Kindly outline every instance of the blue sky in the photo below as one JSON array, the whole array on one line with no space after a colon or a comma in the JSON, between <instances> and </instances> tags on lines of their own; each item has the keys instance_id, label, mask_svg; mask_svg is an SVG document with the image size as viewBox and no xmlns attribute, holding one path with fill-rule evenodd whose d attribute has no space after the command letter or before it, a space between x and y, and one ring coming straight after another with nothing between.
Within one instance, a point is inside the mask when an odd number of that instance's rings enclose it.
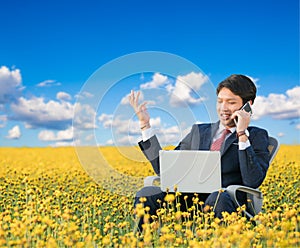
<instances>
[{"instance_id":1,"label":"blue sky","mask_svg":"<svg viewBox=\"0 0 300 248\"><path fill-rule=\"evenodd\" d=\"M157 129L163 142L176 144L179 138L187 132L193 121L200 122L215 120L202 113L205 102L190 102L186 107L187 111L175 106L171 109L171 92L177 91L176 81L189 78L200 95L203 90L197 83L205 82L214 87L222 80L234 73L249 75L258 86L258 91L252 124L265 128L283 144L300 144L300 130L299 41L299 0L292 0L214 1L113 1L56 1L20 1L2 1L0 9L1 32L0 47L0 134L1 146L57 146L64 145L96 143L100 145L118 145L135 144L139 134L137 121L125 100L130 89L142 90L144 99L149 100L153 126ZM130 71L127 77L110 84L109 91L106 87L113 75L107 74L101 79L101 68L125 56L146 51L155 51L178 56L196 65L201 71L196 72L180 70L172 75L165 75L164 71L140 72ZM96 99L98 104L95 109L82 101L83 97ZM184 122L176 111L193 114L193 118ZM164 95L164 112L157 98L160 94ZM93 92L84 91L84 86L93 84ZM74 123L80 124L75 128L78 136L74 135L72 127ZM77 105L79 113L73 117ZM189 92L180 91L190 97ZM123 130L124 125L131 130ZM145 86L146 82L153 88ZM84 134L85 140L79 135Z\"/></svg>"}]
</instances>

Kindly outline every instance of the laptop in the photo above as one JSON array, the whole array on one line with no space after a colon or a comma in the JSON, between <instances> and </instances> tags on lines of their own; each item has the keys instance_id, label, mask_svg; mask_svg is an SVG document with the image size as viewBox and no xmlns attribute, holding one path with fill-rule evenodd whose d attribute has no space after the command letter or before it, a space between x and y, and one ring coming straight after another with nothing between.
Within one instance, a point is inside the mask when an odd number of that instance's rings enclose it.
<instances>
[{"instance_id":1,"label":"laptop","mask_svg":"<svg viewBox=\"0 0 300 248\"><path fill-rule=\"evenodd\" d=\"M221 189L221 172L220 151L206 151L184 150L160 150L159 156L160 162L160 186L163 192L164 191L174 192L175 186L178 192L185 192L210 193Z\"/></svg>"}]
</instances>

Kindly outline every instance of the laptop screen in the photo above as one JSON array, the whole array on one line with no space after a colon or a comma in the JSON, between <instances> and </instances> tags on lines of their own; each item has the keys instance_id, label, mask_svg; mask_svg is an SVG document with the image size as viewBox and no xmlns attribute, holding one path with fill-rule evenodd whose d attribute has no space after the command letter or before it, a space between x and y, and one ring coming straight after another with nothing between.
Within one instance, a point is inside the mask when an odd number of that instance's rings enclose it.
<instances>
[{"instance_id":1,"label":"laptop screen","mask_svg":"<svg viewBox=\"0 0 300 248\"><path fill-rule=\"evenodd\" d=\"M160 150L160 167L161 189L164 191L174 192L175 186L179 192L210 193L221 189L221 174L220 151L205 151L183 150L172 150L170 151Z\"/></svg>"}]
</instances>

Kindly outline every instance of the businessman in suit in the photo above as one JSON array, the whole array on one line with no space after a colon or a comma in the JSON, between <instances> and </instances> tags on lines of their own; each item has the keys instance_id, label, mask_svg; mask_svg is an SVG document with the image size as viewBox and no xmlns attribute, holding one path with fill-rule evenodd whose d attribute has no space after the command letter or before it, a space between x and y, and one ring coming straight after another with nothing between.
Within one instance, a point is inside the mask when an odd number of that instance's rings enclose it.
<instances>
[{"instance_id":1,"label":"businessman in suit","mask_svg":"<svg viewBox=\"0 0 300 248\"><path fill-rule=\"evenodd\" d=\"M240 108L247 102L253 105L256 95L256 87L250 78L243 75L234 74L219 83L216 91L217 97L216 108L219 120L214 123L198 124L194 124L190 132L178 145L175 150L220 150L221 154L221 167L222 187L238 184L255 188L259 187L262 183L266 175L269 165L268 138L268 134L266 130L253 126L249 126L251 114ZM151 128L150 119L145 102L141 104L138 103L139 94L132 91L129 97L129 101L139 119L143 139L139 145L144 154L151 163L155 172L159 175L159 150L162 149L155 134ZM198 198L203 201L205 206L214 206L215 217L222 218L222 212L233 213L237 208L226 191L222 193L214 192L210 194L198 194ZM137 192L134 205L138 204L141 197L146 197L145 205L150 207L150 214L156 214L156 210L160 207L158 200L163 201L166 193L161 191L159 187L151 186L143 188ZM243 193L238 193L238 199L240 204L247 204L246 195ZM182 194L188 196L188 205L192 205L192 196L195 194ZM183 208L186 204L181 204Z\"/></svg>"}]
</instances>

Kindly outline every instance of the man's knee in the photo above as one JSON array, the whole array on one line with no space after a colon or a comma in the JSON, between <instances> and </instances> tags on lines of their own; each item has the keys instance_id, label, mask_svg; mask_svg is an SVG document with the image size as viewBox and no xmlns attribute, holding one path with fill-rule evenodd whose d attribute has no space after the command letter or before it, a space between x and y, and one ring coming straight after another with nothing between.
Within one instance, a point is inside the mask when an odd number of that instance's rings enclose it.
<instances>
[{"instance_id":1,"label":"man's knee","mask_svg":"<svg viewBox=\"0 0 300 248\"><path fill-rule=\"evenodd\" d=\"M160 205L159 206L158 200L163 201L165 196L165 192L161 191L160 187L153 186L143 187L140 191L139 190L136 194L134 205L140 203L142 198L145 198L143 202L144 204L144 206L149 206L151 210L150 209L151 214L155 214L156 209L158 209Z\"/></svg>"},{"instance_id":2,"label":"man's knee","mask_svg":"<svg viewBox=\"0 0 300 248\"><path fill-rule=\"evenodd\" d=\"M142 202L145 205L143 206L147 206L151 209L149 211L150 215L154 215L156 214L156 210L159 209L160 205L158 202L158 200L163 201L165 196L165 193L161 191L160 187L150 186L143 188L136 193L135 201L134 202L134 206ZM142 198L146 198L144 199L142 201Z\"/></svg>"},{"instance_id":3,"label":"man's knee","mask_svg":"<svg viewBox=\"0 0 300 248\"><path fill-rule=\"evenodd\" d=\"M146 186L148 187L144 187L136 193L136 197L140 198L141 197L147 197L160 194L163 193L160 188L161 187L153 186Z\"/></svg>"},{"instance_id":4,"label":"man's knee","mask_svg":"<svg viewBox=\"0 0 300 248\"><path fill-rule=\"evenodd\" d=\"M214 205L219 202L232 202L232 200L230 196L226 191L222 192L221 192L215 191L217 192L212 192L208 197L206 200L206 204L209 205Z\"/></svg>"},{"instance_id":5,"label":"man's knee","mask_svg":"<svg viewBox=\"0 0 300 248\"><path fill-rule=\"evenodd\" d=\"M216 216L217 217L221 218L222 216L222 212L227 212L231 213L235 211L236 209L235 205L230 196L226 191L222 192L214 192L209 195L205 203L205 205L207 205L213 208Z\"/></svg>"}]
</instances>

